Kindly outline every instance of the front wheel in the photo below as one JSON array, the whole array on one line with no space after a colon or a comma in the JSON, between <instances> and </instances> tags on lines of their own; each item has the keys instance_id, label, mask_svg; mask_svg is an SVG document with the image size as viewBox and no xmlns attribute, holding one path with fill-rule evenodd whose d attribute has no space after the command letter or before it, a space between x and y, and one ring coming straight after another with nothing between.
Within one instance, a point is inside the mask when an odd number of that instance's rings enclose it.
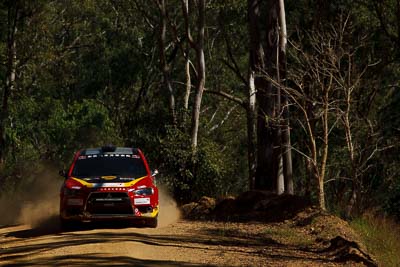
<instances>
[{"instance_id":1,"label":"front wheel","mask_svg":"<svg viewBox=\"0 0 400 267\"><path fill-rule=\"evenodd\" d=\"M60 226L61 230L66 231L70 230L74 230L78 228L79 228L79 222L71 220L63 219L65 218L60 217L59 223L60 221Z\"/></svg>"}]
</instances>

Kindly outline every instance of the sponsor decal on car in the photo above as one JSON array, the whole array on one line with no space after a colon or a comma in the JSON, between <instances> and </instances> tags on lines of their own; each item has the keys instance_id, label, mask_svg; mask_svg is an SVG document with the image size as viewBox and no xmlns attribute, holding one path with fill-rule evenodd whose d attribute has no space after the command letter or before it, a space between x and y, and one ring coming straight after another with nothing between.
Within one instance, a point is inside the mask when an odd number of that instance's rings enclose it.
<instances>
[{"instance_id":1,"label":"sponsor decal on car","mask_svg":"<svg viewBox=\"0 0 400 267\"><path fill-rule=\"evenodd\" d=\"M139 182L147 177L148 176L146 176L136 179L133 181L125 183L93 183L87 182L82 179L72 177L73 180L77 181L82 184L90 188L94 188L111 187L130 187Z\"/></svg>"},{"instance_id":2,"label":"sponsor decal on car","mask_svg":"<svg viewBox=\"0 0 400 267\"><path fill-rule=\"evenodd\" d=\"M141 205L150 204L150 198L135 198L134 200L134 204L137 205Z\"/></svg>"},{"instance_id":3,"label":"sponsor decal on car","mask_svg":"<svg viewBox=\"0 0 400 267\"><path fill-rule=\"evenodd\" d=\"M155 183L154 174L150 169L146 160L140 149L125 147L104 146L100 148L81 149L75 154L74 159L68 171L64 170L59 172L65 179L60 192L60 215L61 223L64 225L78 221L84 222L106 220L123 220L136 221L141 224L144 223L150 227L157 227L157 221L159 209L158 189ZM139 217L147 217L142 219Z\"/></svg>"}]
</instances>

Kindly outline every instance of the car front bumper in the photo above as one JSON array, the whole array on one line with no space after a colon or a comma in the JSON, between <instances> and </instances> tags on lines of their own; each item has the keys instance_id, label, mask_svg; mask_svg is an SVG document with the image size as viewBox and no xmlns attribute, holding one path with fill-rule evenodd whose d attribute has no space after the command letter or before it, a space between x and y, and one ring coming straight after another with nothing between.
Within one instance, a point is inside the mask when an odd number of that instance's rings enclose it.
<instances>
[{"instance_id":1,"label":"car front bumper","mask_svg":"<svg viewBox=\"0 0 400 267\"><path fill-rule=\"evenodd\" d=\"M112 213L102 214L90 213L86 211L71 213L70 213L66 210L62 211L60 214L61 219L65 220L82 221L93 221L116 220L144 220L153 218L157 218L159 211L159 209L160 208L156 207L151 210L153 211L148 213L124 214Z\"/></svg>"}]
</instances>

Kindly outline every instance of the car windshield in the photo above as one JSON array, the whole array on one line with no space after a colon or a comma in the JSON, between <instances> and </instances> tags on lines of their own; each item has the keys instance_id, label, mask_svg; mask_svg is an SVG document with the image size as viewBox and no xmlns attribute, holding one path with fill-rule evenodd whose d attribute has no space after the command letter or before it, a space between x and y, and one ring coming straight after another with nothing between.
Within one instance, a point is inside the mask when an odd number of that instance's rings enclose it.
<instances>
[{"instance_id":1,"label":"car windshield","mask_svg":"<svg viewBox=\"0 0 400 267\"><path fill-rule=\"evenodd\" d=\"M74 168L72 172L72 176L77 177L93 177L110 176L114 176L136 178L142 177L147 175L147 172L143 162L138 156L128 157L109 157L104 155L96 157L80 156L77 160L75 164Z\"/></svg>"}]
</instances>

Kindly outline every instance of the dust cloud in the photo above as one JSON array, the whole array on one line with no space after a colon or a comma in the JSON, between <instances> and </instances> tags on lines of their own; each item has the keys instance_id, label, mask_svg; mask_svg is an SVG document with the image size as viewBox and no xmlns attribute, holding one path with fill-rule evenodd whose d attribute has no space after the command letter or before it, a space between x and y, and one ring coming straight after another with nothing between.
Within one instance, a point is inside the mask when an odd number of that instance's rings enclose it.
<instances>
[{"instance_id":1,"label":"dust cloud","mask_svg":"<svg viewBox=\"0 0 400 267\"><path fill-rule=\"evenodd\" d=\"M159 201L160 205L159 220L159 227L162 227L167 226L174 223L178 221L180 217L180 212L175 201L165 188L161 187L159 187Z\"/></svg>"},{"instance_id":2,"label":"dust cloud","mask_svg":"<svg viewBox=\"0 0 400 267\"><path fill-rule=\"evenodd\" d=\"M57 221L52 219L57 218L59 206L59 192L63 179L57 175L57 172L51 168L48 168L41 166L39 171L37 173L26 175L26 179L22 181L18 188L14 188L13 192L4 192L0 198L0 225L5 225L26 224L36 228L39 225L47 224L51 221Z\"/></svg>"},{"instance_id":3,"label":"dust cloud","mask_svg":"<svg viewBox=\"0 0 400 267\"><path fill-rule=\"evenodd\" d=\"M59 194L63 179L58 176L58 172L53 168L48 168L41 167L42 171L32 174L26 175L26 180L21 183L18 188L14 189L13 192L4 192L0 197L0 225L13 225L22 224L29 225L33 228L38 227L58 227L59 198ZM159 227L167 226L174 223L180 219L180 212L175 201L165 188L161 187L159 190L160 205L159 222Z\"/></svg>"}]
</instances>

